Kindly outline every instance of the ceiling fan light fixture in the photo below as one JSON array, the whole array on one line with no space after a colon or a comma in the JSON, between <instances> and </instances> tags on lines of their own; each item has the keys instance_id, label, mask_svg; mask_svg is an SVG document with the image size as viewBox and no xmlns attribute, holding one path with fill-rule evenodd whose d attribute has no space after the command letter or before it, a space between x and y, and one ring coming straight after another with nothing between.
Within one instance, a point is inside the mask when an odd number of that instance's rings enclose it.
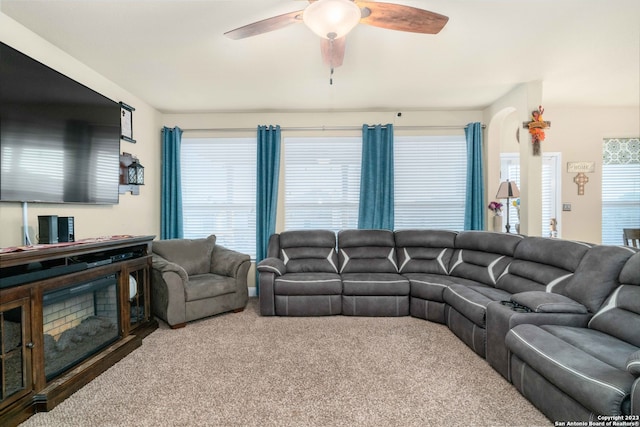
<instances>
[{"instance_id":1,"label":"ceiling fan light fixture","mask_svg":"<svg viewBox=\"0 0 640 427\"><path fill-rule=\"evenodd\" d=\"M356 26L361 18L361 10L352 0L319 0L310 4L303 12L303 21L311 30L319 36L326 39L336 39L344 36Z\"/></svg>"}]
</instances>

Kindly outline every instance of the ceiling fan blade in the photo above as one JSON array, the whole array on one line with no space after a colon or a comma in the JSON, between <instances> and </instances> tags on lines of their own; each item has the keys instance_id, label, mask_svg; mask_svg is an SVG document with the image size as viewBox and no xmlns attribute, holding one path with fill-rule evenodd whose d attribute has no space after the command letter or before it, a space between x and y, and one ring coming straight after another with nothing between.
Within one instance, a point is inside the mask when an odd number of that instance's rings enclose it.
<instances>
[{"instance_id":1,"label":"ceiling fan blade","mask_svg":"<svg viewBox=\"0 0 640 427\"><path fill-rule=\"evenodd\" d=\"M321 50L323 61L326 64L331 68L336 68L342 65L344 57L345 51L346 40L345 36L340 38L330 40L322 38L321 41Z\"/></svg>"},{"instance_id":2,"label":"ceiling fan blade","mask_svg":"<svg viewBox=\"0 0 640 427\"><path fill-rule=\"evenodd\" d=\"M380 2L356 1L357 5L361 7L363 13L360 23L388 29L409 32L428 34L437 34L445 25L448 21L448 17L443 15L417 8L396 4Z\"/></svg>"},{"instance_id":3,"label":"ceiling fan blade","mask_svg":"<svg viewBox=\"0 0 640 427\"><path fill-rule=\"evenodd\" d=\"M223 33L228 37L235 40L249 37L277 30L294 23L302 22L302 10L276 16L252 23Z\"/></svg>"}]
</instances>

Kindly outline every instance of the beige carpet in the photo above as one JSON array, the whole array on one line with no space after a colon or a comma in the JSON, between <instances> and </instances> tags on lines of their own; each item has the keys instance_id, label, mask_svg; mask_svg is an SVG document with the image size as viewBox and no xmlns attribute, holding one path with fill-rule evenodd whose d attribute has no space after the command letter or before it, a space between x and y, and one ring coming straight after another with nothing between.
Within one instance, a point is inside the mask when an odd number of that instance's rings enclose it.
<instances>
[{"instance_id":1,"label":"beige carpet","mask_svg":"<svg viewBox=\"0 0 640 427\"><path fill-rule=\"evenodd\" d=\"M188 324L185 329L171 330L164 325L145 339L142 346L49 412L34 415L21 426L410 426L548 426L552 424L484 361L457 339L445 326L410 317L392 318L366 318L341 316L309 318L259 317L256 298L252 298L246 310L238 314L227 314Z\"/></svg>"}]
</instances>

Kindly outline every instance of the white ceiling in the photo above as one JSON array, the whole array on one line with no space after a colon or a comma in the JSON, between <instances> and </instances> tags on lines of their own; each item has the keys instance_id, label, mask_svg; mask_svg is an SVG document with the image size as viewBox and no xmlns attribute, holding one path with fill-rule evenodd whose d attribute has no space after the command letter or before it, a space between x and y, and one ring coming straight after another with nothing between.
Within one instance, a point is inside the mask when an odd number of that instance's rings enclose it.
<instances>
[{"instance_id":1,"label":"white ceiling","mask_svg":"<svg viewBox=\"0 0 640 427\"><path fill-rule=\"evenodd\" d=\"M303 110L321 111L395 109L477 109L488 105L521 82L543 80L543 99L546 106L638 106L640 102L640 0L400 0L396 2L433 11L451 18L439 35L412 34L359 25L348 35L344 65L334 71L333 85L329 85L329 69L322 63L318 38L303 24L294 24L283 29L242 40L229 40L223 33L240 26L276 15L303 9L308 3L296 0L0 0L0 11L163 112L184 112Z\"/></svg>"}]
</instances>

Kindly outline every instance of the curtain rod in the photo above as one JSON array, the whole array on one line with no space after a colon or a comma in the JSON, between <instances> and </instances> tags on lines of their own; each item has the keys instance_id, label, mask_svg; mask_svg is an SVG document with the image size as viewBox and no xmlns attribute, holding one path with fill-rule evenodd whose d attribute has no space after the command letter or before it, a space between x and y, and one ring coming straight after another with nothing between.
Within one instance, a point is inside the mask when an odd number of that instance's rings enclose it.
<instances>
[{"instance_id":1,"label":"curtain rod","mask_svg":"<svg viewBox=\"0 0 640 427\"><path fill-rule=\"evenodd\" d=\"M312 126L308 127L281 127L281 131L354 131L361 130L363 126ZM183 128L182 131L195 132L219 131L226 132L242 132L255 131L257 130L257 126L252 128ZM394 129L411 130L440 129L467 129L467 125L435 126L398 126L394 125ZM375 126L369 126L369 128L373 128ZM486 127L483 123L482 128ZM387 127L383 125L382 127Z\"/></svg>"}]
</instances>

